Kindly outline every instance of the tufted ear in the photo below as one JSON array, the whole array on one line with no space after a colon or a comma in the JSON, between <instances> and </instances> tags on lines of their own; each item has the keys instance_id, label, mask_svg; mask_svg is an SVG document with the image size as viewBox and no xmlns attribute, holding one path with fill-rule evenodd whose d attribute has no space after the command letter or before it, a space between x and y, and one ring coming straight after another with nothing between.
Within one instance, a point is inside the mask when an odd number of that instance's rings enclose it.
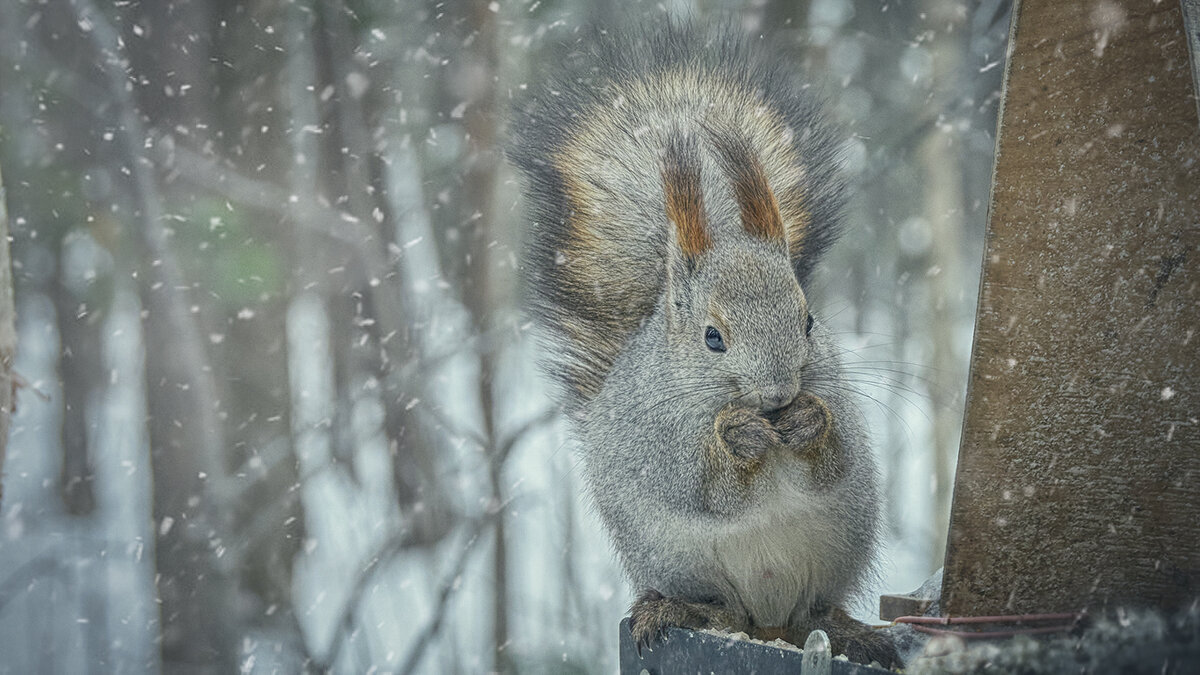
<instances>
[{"instance_id":1,"label":"tufted ear","mask_svg":"<svg viewBox=\"0 0 1200 675\"><path fill-rule=\"evenodd\" d=\"M689 137L671 136L664 150L661 173L663 184L666 217L671 226L674 245L672 254L678 253L692 266L704 251L712 248L712 242L708 227L700 178L700 155L694 140Z\"/></svg>"},{"instance_id":2,"label":"tufted ear","mask_svg":"<svg viewBox=\"0 0 1200 675\"><path fill-rule=\"evenodd\" d=\"M694 139L674 134L668 140L663 152L661 174L663 185L665 215L667 219L666 291L671 313L677 308L682 299L682 294L703 253L712 248L712 241L708 226L700 177L700 154Z\"/></svg>"},{"instance_id":3,"label":"tufted ear","mask_svg":"<svg viewBox=\"0 0 1200 675\"><path fill-rule=\"evenodd\" d=\"M668 222L667 271L669 288L694 271L702 253L712 248L712 241L708 226L700 175L700 154L694 139L676 134L669 138L663 152L661 173L663 185L665 214Z\"/></svg>"},{"instance_id":4,"label":"tufted ear","mask_svg":"<svg viewBox=\"0 0 1200 675\"><path fill-rule=\"evenodd\" d=\"M758 238L788 244L789 250L798 249L800 232L786 232L777 198L769 183L763 165L746 138L736 133L718 133L712 135L712 142L719 155L722 169L731 182L738 206L743 227L747 233ZM791 241L793 233L798 241Z\"/></svg>"}]
</instances>

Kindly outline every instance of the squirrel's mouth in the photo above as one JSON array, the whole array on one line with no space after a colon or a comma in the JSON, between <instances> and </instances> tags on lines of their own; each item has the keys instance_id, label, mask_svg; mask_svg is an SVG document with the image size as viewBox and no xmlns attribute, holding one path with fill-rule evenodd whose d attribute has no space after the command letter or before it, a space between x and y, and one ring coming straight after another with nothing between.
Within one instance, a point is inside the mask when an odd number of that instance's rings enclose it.
<instances>
[{"instance_id":1,"label":"squirrel's mouth","mask_svg":"<svg viewBox=\"0 0 1200 675\"><path fill-rule=\"evenodd\" d=\"M777 424L780 420L785 412L790 406L792 402L790 401L786 404L774 409L761 411L762 417L773 425Z\"/></svg>"}]
</instances>

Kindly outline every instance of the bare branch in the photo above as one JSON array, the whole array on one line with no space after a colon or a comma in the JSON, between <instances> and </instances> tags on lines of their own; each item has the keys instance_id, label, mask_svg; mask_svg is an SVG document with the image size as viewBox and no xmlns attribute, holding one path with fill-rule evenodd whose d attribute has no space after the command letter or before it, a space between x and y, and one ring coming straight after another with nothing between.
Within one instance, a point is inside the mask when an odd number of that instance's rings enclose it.
<instances>
[{"instance_id":1,"label":"bare branch","mask_svg":"<svg viewBox=\"0 0 1200 675\"><path fill-rule=\"evenodd\" d=\"M179 145L172 135L151 130L151 147L160 166L168 172L168 177L179 176L224 197L231 202L274 213L282 217L291 217L298 206L313 217L298 219L297 225L356 249L373 240L375 235L367 229L355 226L361 222L351 214L319 202L314 195L296 195L270 181L248 176L229 165ZM347 223L349 230L328 226L327 223Z\"/></svg>"},{"instance_id":2,"label":"bare branch","mask_svg":"<svg viewBox=\"0 0 1200 675\"><path fill-rule=\"evenodd\" d=\"M51 547L51 550L34 557L12 571L0 583L0 611L10 602L17 597L23 597L31 591L32 586L43 580L56 580L66 584L64 578L68 572L64 552Z\"/></svg>"},{"instance_id":3,"label":"bare branch","mask_svg":"<svg viewBox=\"0 0 1200 675\"><path fill-rule=\"evenodd\" d=\"M491 518L476 520L469 539L453 569L443 578L432 618L417 635L414 642L399 671L404 675L408 675L416 671L429 645L440 631L446 616L450 595L459 585L458 581L464 570L474 543L482 532L483 529ZM501 512L497 512L494 517L499 517Z\"/></svg>"},{"instance_id":4,"label":"bare branch","mask_svg":"<svg viewBox=\"0 0 1200 675\"><path fill-rule=\"evenodd\" d=\"M488 450L488 440L477 431L463 428L450 419L439 409L435 406L420 406L421 413L431 417L434 423L447 431L452 436L464 437L469 440L481 450Z\"/></svg>"},{"instance_id":5,"label":"bare branch","mask_svg":"<svg viewBox=\"0 0 1200 675\"><path fill-rule=\"evenodd\" d=\"M208 492L213 484L226 482L224 425L218 413L216 387L196 318L190 313L182 271L169 240L171 233L164 223L166 212L153 167L144 150L148 137L133 94L124 42L117 29L91 0L71 0L78 24L95 50L118 119L117 143L127 162L138 225L135 229L138 257L146 263L138 277L144 304L152 318L144 323L149 431L154 479L154 513L166 526L158 530L154 561L160 574L158 584L160 649L165 662L200 662L231 666L235 621L220 614L231 605L233 586L221 569L209 541L227 532L227 513Z\"/></svg>"},{"instance_id":6,"label":"bare branch","mask_svg":"<svg viewBox=\"0 0 1200 675\"><path fill-rule=\"evenodd\" d=\"M91 0L73 0L80 24L86 28L95 48L103 57L101 61L108 84L108 91L116 103L122 129L118 137L129 162L140 210L141 226L136 230L142 244L155 264L150 265L150 272L158 277L152 297L160 295L167 321L177 340L175 351L181 361L187 363L197 390L194 397L200 404L197 414L206 417L201 428L207 429L203 460L210 476L223 477L225 472L221 460L224 450L218 423L211 411L211 405L216 398L205 353L195 321L187 312L179 290L185 287L177 261L167 242L169 235L163 224L165 211L150 163L142 152L147 136L129 86L125 70L127 61L123 55L123 42L118 32L102 12L98 11Z\"/></svg>"},{"instance_id":7,"label":"bare branch","mask_svg":"<svg viewBox=\"0 0 1200 675\"><path fill-rule=\"evenodd\" d=\"M535 430L551 423L558 419L559 411L555 408L550 408L531 418L507 436L497 450L495 461L500 464L506 462L515 445L527 435Z\"/></svg>"},{"instance_id":8,"label":"bare branch","mask_svg":"<svg viewBox=\"0 0 1200 675\"><path fill-rule=\"evenodd\" d=\"M345 603L332 641L323 662L313 664L318 671L327 671L335 665L345 639L353 631L355 615L362 601L364 593L379 571L409 546L411 531L402 530L385 539L358 576ZM457 587L455 581L462 573L478 538L482 532L498 515L498 511L468 521L469 534L467 540L455 564L441 585L433 619L418 636L400 671L405 673L412 672L421 660L427 643L437 634L443 621L450 593Z\"/></svg>"}]
</instances>

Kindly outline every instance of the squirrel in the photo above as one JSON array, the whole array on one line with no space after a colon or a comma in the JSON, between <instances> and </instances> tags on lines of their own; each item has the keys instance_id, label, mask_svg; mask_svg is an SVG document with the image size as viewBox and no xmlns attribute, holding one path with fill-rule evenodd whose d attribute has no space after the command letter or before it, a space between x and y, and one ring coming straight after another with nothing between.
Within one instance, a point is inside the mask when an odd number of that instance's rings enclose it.
<instances>
[{"instance_id":1,"label":"squirrel","mask_svg":"<svg viewBox=\"0 0 1200 675\"><path fill-rule=\"evenodd\" d=\"M830 331L812 315L804 289L818 261L836 238L847 189L839 175L839 139L808 90L729 29L712 36L688 25L673 24L641 33L601 35L579 64L563 68L514 105L507 156L521 175L532 217L523 263L528 306L543 339L544 366L557 384L555 394L580 444L585 486L638 596L631 609L631 630L639 650L662 638L666 627L727 629L802 645L811 629L825 629L835 648L858 662L896 662L892 641L849 616L843 608L870 576L878 530L879 488L872 452Z\"/></svg>"}]
</instances>

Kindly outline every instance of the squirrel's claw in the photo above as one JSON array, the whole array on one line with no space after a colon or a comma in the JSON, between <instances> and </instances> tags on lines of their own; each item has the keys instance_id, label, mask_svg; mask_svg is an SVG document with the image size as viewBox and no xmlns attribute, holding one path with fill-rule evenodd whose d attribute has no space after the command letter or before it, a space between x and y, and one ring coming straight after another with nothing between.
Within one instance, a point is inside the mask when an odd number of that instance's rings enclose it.
<instances>
[{"instance_id":1,"label":"squirrel's claw","mask_svg":"<svg viewBox=\"0 0 1200 675\"><path fill-rule=\"evenodd\" d=\"M844 652L849 659L857 663L866 664L877 662L886 668L890 669L904 665L899 657L893 640L886 635L877 632L873 634L861 634L847 643Z\"/></svg>"},{"instance_id":2,"label":"squirrel's claw","mask_svg":"<svg viewBox=\"0 0 1200 675\"><path fill-rule=\"evenodd\" d=\"M665 630L667 626L663 621L664 614L662 610L665 598L661 593L653 589L647 589L641 593L630 609L631 619L630 629L637 654L641 658L643 648L650 649L650 644L659 639L665 639Z\"/></svg>"},{"instance_id":3,"label":"squirrel's claw","mask_svg":"<svg viewBox=\"0 0 1200 675\"><path fill-rule=\"evenodd\" d=\"M853 662L866 665L876 661L888 669L905 665L899 657L894 639L889 633L867 625L855 619L837 606L820 611L811 621L791 628L788 636L791 641L803 642L805 638L813 629L823 629L828 635L835 654L842 653Z\"/></svg>"},{"instance_id":4,"label":"squirrel's claw","mask_svg":"<svg viewBox=\"0 0 1200 675\"><path fill-rule=\"evenodd\" d=\"M665 626L654 626L650 625L646 622L634 623L631 626L635 649L640 659L643 655L643 650L652 650L651 644L657 640L661 639L665 639Z\"/></svg>"},{"instance_id":5,"label":"squirrel's claw","mask_svg":"<svg viewBox=\"0 0 1200 675\"><path fill-rule=\"evenodd\" d=\"M667 597L652 588L641 593L630 609L631 619L631 633L640 658L643 647L650 648L657 640L667 640L667 627L675 627L695 630L714 627L741 630L745 629L745 622L740 620L738 616L721 605L710 602L690 601L674 597Z\"/></svg>"}]
</instances>

